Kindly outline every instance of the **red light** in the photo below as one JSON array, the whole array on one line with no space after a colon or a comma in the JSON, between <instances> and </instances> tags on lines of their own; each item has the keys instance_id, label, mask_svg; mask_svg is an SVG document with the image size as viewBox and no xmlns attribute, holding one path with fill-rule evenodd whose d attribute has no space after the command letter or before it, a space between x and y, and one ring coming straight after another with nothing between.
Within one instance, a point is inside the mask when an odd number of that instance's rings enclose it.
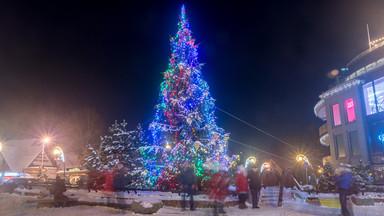
<instances>
[{"instance_id":1,"label":"red light","mask_svg":"<svg viewBox=\"0 0 384 216\"><path fill-rule=\"evenodd\" d=\"M345 101L345 105L347 112L348 122L352 122L356 120L354 105L354 101L352 97L351 99L349 99Z\"/></svg>"},{"instance_id":2,"label":"red light","mask_svg":"<svg viewBox=\"0 0 384 216\"><path fill-rule=\"evenodd\" d=\"M333 115L334 125L336 126L341 125L341 121L340 114L339 104L336 104L332 106L333 111Z\"/></svg>"}]
</instances>

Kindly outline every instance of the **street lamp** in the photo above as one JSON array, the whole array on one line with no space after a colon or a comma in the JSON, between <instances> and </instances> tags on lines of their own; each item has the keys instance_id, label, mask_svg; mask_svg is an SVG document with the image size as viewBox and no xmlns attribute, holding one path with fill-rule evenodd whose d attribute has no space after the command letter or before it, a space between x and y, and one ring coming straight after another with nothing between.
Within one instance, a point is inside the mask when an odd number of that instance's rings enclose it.
<instances>
[{"instance_id":1,"label":"street lamp","mask_svg":"<svg viewBox=\"0 0 384 216\"><path fill-rule=\"evenodd\" d=\"M265 170L269 170L271 167L270 163L266 162L262 164L260 172L263 172Z\"/></svg>"},{"instance_id":2,"label":"street lamp","mask_svg":"<svg viewBox=\"0 0 384 216\"><path fill-rule=\"evenodd\" d=\"M305 169L306 183L308 186L308 179L307 168L310 164L308 159L305 155L301 154L297 155L296 158L297 162L301 163Z\"/></svg>"},{"instance_id":3,"label":"street lamp","mask_svg":"<svg viewBox=\"0 0 384 216\"><path fill-rule=\"evenodd\" d=\"M65 160L63 150L59 147L58 146L54 148L53 153L56 157L56 158L60 158L60 159L63 163L64 179L65 181L65 175L66 177L65 170L66 172L65 164Z\"/></svg>"},{"instance_id":4,"label":"street lamp","mask_svg":"<svg viewBox=\"0 0 384 216\"><path fill-rule=\"evenodd\" d=\"M253 156L252 156L248 158L247 159L245 163L245 164L246 169L249 165L250 164L256 164L256 158Z\"/></svg>"},{"instance_id":5,"label":"street lamp","mask_svg":"<svg viewBox=\"0 0 384 216\"><path fill-rule=\"evenodd\" d=\"M44 161L44 145L45 143L49 143L50 142L50 138L49 137L45 137L43 140L42 147L42 158L41 169L43 169Z\"/></svg>"}]
</instances>

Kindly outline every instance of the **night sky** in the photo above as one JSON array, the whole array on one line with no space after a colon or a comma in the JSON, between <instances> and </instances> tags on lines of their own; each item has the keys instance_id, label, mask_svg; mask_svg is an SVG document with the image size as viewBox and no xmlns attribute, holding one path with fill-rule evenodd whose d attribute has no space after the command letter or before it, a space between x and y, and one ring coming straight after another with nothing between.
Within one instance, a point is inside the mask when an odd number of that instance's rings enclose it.
<instances>
[{"instance_id":1,"label":"night sky","mask_svg":"<svg viewBox=\"0 0 384 216\"><path fill-rule=\"evenodd\" d=\"M209 85L217 106L284 140L302 140L299 142L310 142L308 134L316 134L323 122L314 115L313 108L318 100L318 95L334 81L326 77L327 72L344 66L356 55L368 48L366 24L370 26L372 40L384 36L384 1L332 1L265 1L261 3L246 3L242 1L152 1L23 1L1 1L0 9L0 118L16 119L19 115L32 116L41 109L52 107L64 113L83 107L93 107L101 114L107 128L114 120L127 119L128 127L134 129L138 122L144 123L154 115L154 107L158 101L160 84L163 78L161 73L167 69L170 54L169 37L175 35L181 3L185 5L193 36L199 44L199 61L206 64L202 70L203 76ZM283 145L217 110L218 124L231 134L231 138L268 151L274 152ZM231 152L250 151L230 142ZM0 129L8 127L3 124Z\"/></svg>"}]
</instances>

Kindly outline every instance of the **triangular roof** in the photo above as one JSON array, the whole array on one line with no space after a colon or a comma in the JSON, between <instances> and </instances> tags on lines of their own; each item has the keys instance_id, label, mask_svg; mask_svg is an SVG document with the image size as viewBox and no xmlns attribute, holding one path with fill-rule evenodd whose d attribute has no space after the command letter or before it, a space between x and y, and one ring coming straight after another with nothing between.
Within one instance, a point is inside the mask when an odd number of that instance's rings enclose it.
<instances>
[{"instance_id":1,"label":"triangular roof","mask_svg":"<svg viewBox=\"0 0 384 216\"><path fill-rule=\"evenodd\" d=\"M16 172L22 172L24 168L28 167L32 162L39 154L42 150L41 145L36 145L39 139L33 138L34 139L14 140L6 141L3 145L1 153L11 171Z\"/></svg>"}]
</instances>

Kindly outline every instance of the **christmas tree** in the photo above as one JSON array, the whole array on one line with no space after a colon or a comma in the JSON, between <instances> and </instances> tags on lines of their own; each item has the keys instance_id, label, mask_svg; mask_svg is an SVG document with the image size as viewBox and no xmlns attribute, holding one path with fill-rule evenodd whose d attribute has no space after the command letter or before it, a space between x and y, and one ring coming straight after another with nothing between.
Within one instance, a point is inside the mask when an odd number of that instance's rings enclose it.
<instances>
[{"instance_id":1,"label":"christmas tree","mask_svg":"<svg viewBox=\"0 0 384 216\"><path fill-rule=\"evenodd\" d=\"M154 120L150 126L152 132L153 142L153 146L144 151L145 161L145 166L150 174L149 181L159 184L163 181L172 186L176 183L176 176L182 168L184 162L188 161L194 166L197 176L202 175L203 171L203 165L209 162L224 164L230 167L231 160L227 154L227 144L228 136L223 129L218 127L216 123L215 110L215 101L210 94L208 84L202 77L201 70L203 65L198 62L197 46L191 35L191 31L186 17L184 4L181 8L181 13L176 36L171 38L171 47L172 53L169 62L168 70L164 72L164 80L161 84L160 97L159 103L156 107L156 114Z\"/></svg>"},{"instance_id":2,"label":"christmas tree","mask_svg":"<svg viewBox=\"0 0 384 216\"><path fill-rule=\"evenodd\" d=\"M119 123L116 121L109 129L109 133L112 135L107 135L101 138L100 153L100 160L103 165L111 168L115 167L117 163L123 164L125 168L129 171L133 171L139 167L142 167L142 161L141 154L139 150L142 133L141 125L139 125L137 131L127 131L125 119L123 122Z\"/></svg>"},{"instance_id":3,"label":"christmas tree","mask_svg":"<svg viewBox=\"0 0 384 216\"><path fill-rule=\"evenodd\" d=\"M141 151L140 150L142 146L148 146L147 136L146 138L145 133L145 132L139 123L137 127L134 131L129 132L128 141L127 139L127 144L129 147L129 157L125 159L126 168L129 170L128 175L130 179L130 186L139 187L145 187L147 186L144 181L144 174L145 170L143 166L144 166L144 160L142 157Z\"/></svg>"},{"instance_id":4,"label":"christmas tree","mask_svg":"<svg viewBox=\"0 0 384 216\"><path fill-rule=\"evenodd\" d=\"M352 166L352 170L354 182L354 186L360 193L361 191L364 196L364 192L371 188L372 184L372 178L370 174L371 173L369 167L370 166L365 165L362 160L358 160L360 161L356 164Z\"/></svg>"},{"instance_id":5,"label":"christmas tree","mask_svg":"<svg viewBox=\"0 0 384 216\"><path fill-rule=\"evenodd\" d=\"M87 156L84 160L83 162L83 166L87 169L91 171L97 171L101 170L102 166L98 152L89 144L87 146L88 152Z\"/></svg>"},{"instance_id":6,"label":"christmas tree","mask_svg":"<svg viewBox=\"0 0 384 216\"><path fill-rule=\"evenodd\" d=\"M335 175L335 169L328 161L323 168L323 172L321 173L317 187L317 189L321 192L330 192L336 189L335 188L334 184L332 184L331 177Z\"/></svg>"}]
</instances>

